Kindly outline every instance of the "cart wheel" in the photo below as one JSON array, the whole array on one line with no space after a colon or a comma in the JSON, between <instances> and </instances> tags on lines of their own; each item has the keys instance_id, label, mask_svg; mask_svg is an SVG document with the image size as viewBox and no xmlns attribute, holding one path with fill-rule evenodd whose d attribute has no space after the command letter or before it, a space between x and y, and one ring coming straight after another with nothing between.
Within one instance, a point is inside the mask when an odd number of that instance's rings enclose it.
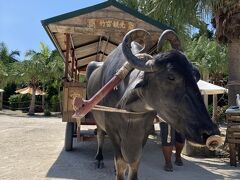
<instances>
[{"instance_id":1,"label":"cart wheel","mask_svg":"<svg viewBox=\"0 0 240 180\"><path fill-rule=\"evenodd\" d=\"M65 137L65 151L71 151L73 146L73 142L74 128L74 123L72 122L67 122L66 126Z\"/></svg>"}]
</instances>

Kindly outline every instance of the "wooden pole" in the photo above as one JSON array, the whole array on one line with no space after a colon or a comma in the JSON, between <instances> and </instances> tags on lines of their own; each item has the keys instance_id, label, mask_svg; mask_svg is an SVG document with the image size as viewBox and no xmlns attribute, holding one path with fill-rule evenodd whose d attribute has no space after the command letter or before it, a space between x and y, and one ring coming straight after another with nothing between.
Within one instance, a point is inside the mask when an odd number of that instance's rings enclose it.
<instances>
[{"instance_id":1,"label":"wooden pole","mask_svg":"<svg viewBox=\"0 0 240 180\"><path fill-rule=\"evenodd\" d=\"M101 35L98 43L97 50L96 61L100 61L99 56L99 50L102 48L100 47L101 45L102 36Z\"/></svg>"},{"instance_id":2,"label":"wooden pole","mask_svg":"<svg viewBox=\"0 0 240 180\"><path fill-rule=\"evenodd\" d=\"M206 72L203 72L203 80L209 82L209 75L208 71L204 71ZM208 95L203 95L205 105L208 110Z\"/></svg>"},{"instance_id":3,"label":"wooden pole","mask_svg":"<svg viewBox=\"0 0 240 180\"><path fill-rule=\"evenodd\" d=\"M108 45L109 39L111 37L108 36L104 50L102 53L101 63L103 61L104 57L104 55L106 51Z\"/></svg>"},{"instance_id":4,"label":"wooden pole","mask_svg":"<svg viewBox=\"0 0 240 180\"><path fill-rule=\"evenodd\" d=\"M74 113L73 117L80 117L80 118L84 117L87 113L91 111L93 107L101 101L112 89L120 83L122 79L119 77L115 75L112 79L101 88L94 96L89 99L91 100L85 100L79 97L77 97L75 98L73 104L74 102L74 107L78 107L77 108L75 111L75 115Z\"/></svg>"},{"instance_id":5,"label":"wooden pole","mask_svg":"<svg viewBox=\"0 0 240 180\"><path fill-rule=\"evenodd\" d=\"M79 83L79 75L80 71L78 69L78 62L76 57L75 59L75 69L76 71L75 78Z\"/></svg>"},{"instance_id":6,"label":"wooden pole","mask_svg":"<svg viewBox=\"0 0 240 180\"><path fill-rule=\"evenodd\" d=\"M70 47L70 34L66 34L66 47L65 62L65 81L67 81L68 77L68 69L69 61Z\"/></svg>"},{"instance_id":7,"label":"wooden pole","mask_svg":"<svg viewBox=\"0 0 240 180\"><path fill-rule=\"evenodd\" d=\"M73 102L73 106L75 110L75 114L72 116L76 118L81 118L83 117L96 105L115 87L124 79L132 68L132 67L129 63L125 63L118 71L102 88L96 92L94 96L92 96L89 100L85 100L79 97L76 97Z\"/></svg>"},{"instance_id":8,"label":"wooden pole","mask_svg":"<svg viewBox=\"0 0 240 180\"><path fill-rule=\"evenodd\" d=\"M71 78L74 79L74 62L75 58L74 49L72 51L72 55L71 59L72 57L71 66L72 64L71 73Z\"/></svg>"},{"instance_id":9,"label":"wooden pole","mask_svg":"<svg viewBox=\"0 0 240 180\"><path fill-rule=\"evenodd\" d=\"M72 66L72 71L71 69L72 73L71 72L72 80L73 78L76 82L77 80L77 59L75 53L75 48L73 40L72 35L70 35L70 41L72 49L72 62L71 60Z\"/></svg>"},{"instance_id":10,"label":"wooden pole","mask_svg":"<svg viewBox=\"0 0 240 180\"><path fill-rule=\"evenodd\" d=\"M217 96L215 93L213 96L213 109L212 118L213 122L216 122L216 118L217 106Z\"/></svg>"},{"instance_id":11,"label":"wooden pole","mask_svg":"<svg viewBox=\"0 0 240 180\"><path fill-rule=\"evenodd\" d=\"M80 70L78 68L77 80L80 81Z\"/></svg>"}]
</instances>

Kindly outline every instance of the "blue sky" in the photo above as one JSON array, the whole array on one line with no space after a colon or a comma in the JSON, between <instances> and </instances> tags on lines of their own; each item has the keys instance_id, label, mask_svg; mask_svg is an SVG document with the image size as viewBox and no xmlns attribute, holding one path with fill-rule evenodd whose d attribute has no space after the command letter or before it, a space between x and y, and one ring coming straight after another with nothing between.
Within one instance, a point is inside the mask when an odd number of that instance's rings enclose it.
<instances>
[{"instance_id":1,"label":"blue sky","mask_svg":"<svg viewBox=\"0 0 240 180\"><path fill-rule=\"evenodd\" d=\"M46 43L51 49L55 49L47 34L41 24L41 20L42 20L58 15L86 7L103 2L104 0L45 0L0 0L0 42L5 42L10 50L17 50L21 51L21 55L20 59L23 60L25 52L30 49L39 50L39 43L42 42Z\"/></svg>"}]
</instances>

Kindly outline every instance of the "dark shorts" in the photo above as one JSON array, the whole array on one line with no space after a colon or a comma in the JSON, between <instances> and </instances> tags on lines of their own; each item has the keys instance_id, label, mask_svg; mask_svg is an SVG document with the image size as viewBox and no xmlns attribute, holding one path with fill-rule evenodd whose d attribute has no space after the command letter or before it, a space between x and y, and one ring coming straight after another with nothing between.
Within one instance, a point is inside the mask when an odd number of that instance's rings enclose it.
<instances>
[{"instance_id":1,"label":"dark shorts","mask_svg":"<svg viewBox=\"0 0 240 180\"><path fill-rule=\"evenodd\" d=\"M170 127L170 134L168 135L169 130L168 129L169 127L167 123L163 122L161 122L160 125L160 133L162 144L162 146L172 146L176 144L176 142L179 143L184 143L185 141L185 139L183 135L182 135L174 129Z\"/></svg>"}]
</instances>

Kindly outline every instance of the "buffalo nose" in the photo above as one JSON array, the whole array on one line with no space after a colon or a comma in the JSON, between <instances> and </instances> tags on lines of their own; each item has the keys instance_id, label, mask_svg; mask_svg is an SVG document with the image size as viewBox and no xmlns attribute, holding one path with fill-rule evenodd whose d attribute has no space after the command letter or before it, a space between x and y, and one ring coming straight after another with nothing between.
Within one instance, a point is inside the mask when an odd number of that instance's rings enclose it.
<instances>
[{"instance_id":1,"label":"buffalo nose","mask_svg":"<svg viewBox=\"0 0 240 180\"><path fill-rule=\"evenodd\" d=\"M207 139L211 136L216 135L220 135L220 132L216 124L213 124L212 126L202 131L201 134L203 140L205 143Z\"/></svg>"}]
</instances>

